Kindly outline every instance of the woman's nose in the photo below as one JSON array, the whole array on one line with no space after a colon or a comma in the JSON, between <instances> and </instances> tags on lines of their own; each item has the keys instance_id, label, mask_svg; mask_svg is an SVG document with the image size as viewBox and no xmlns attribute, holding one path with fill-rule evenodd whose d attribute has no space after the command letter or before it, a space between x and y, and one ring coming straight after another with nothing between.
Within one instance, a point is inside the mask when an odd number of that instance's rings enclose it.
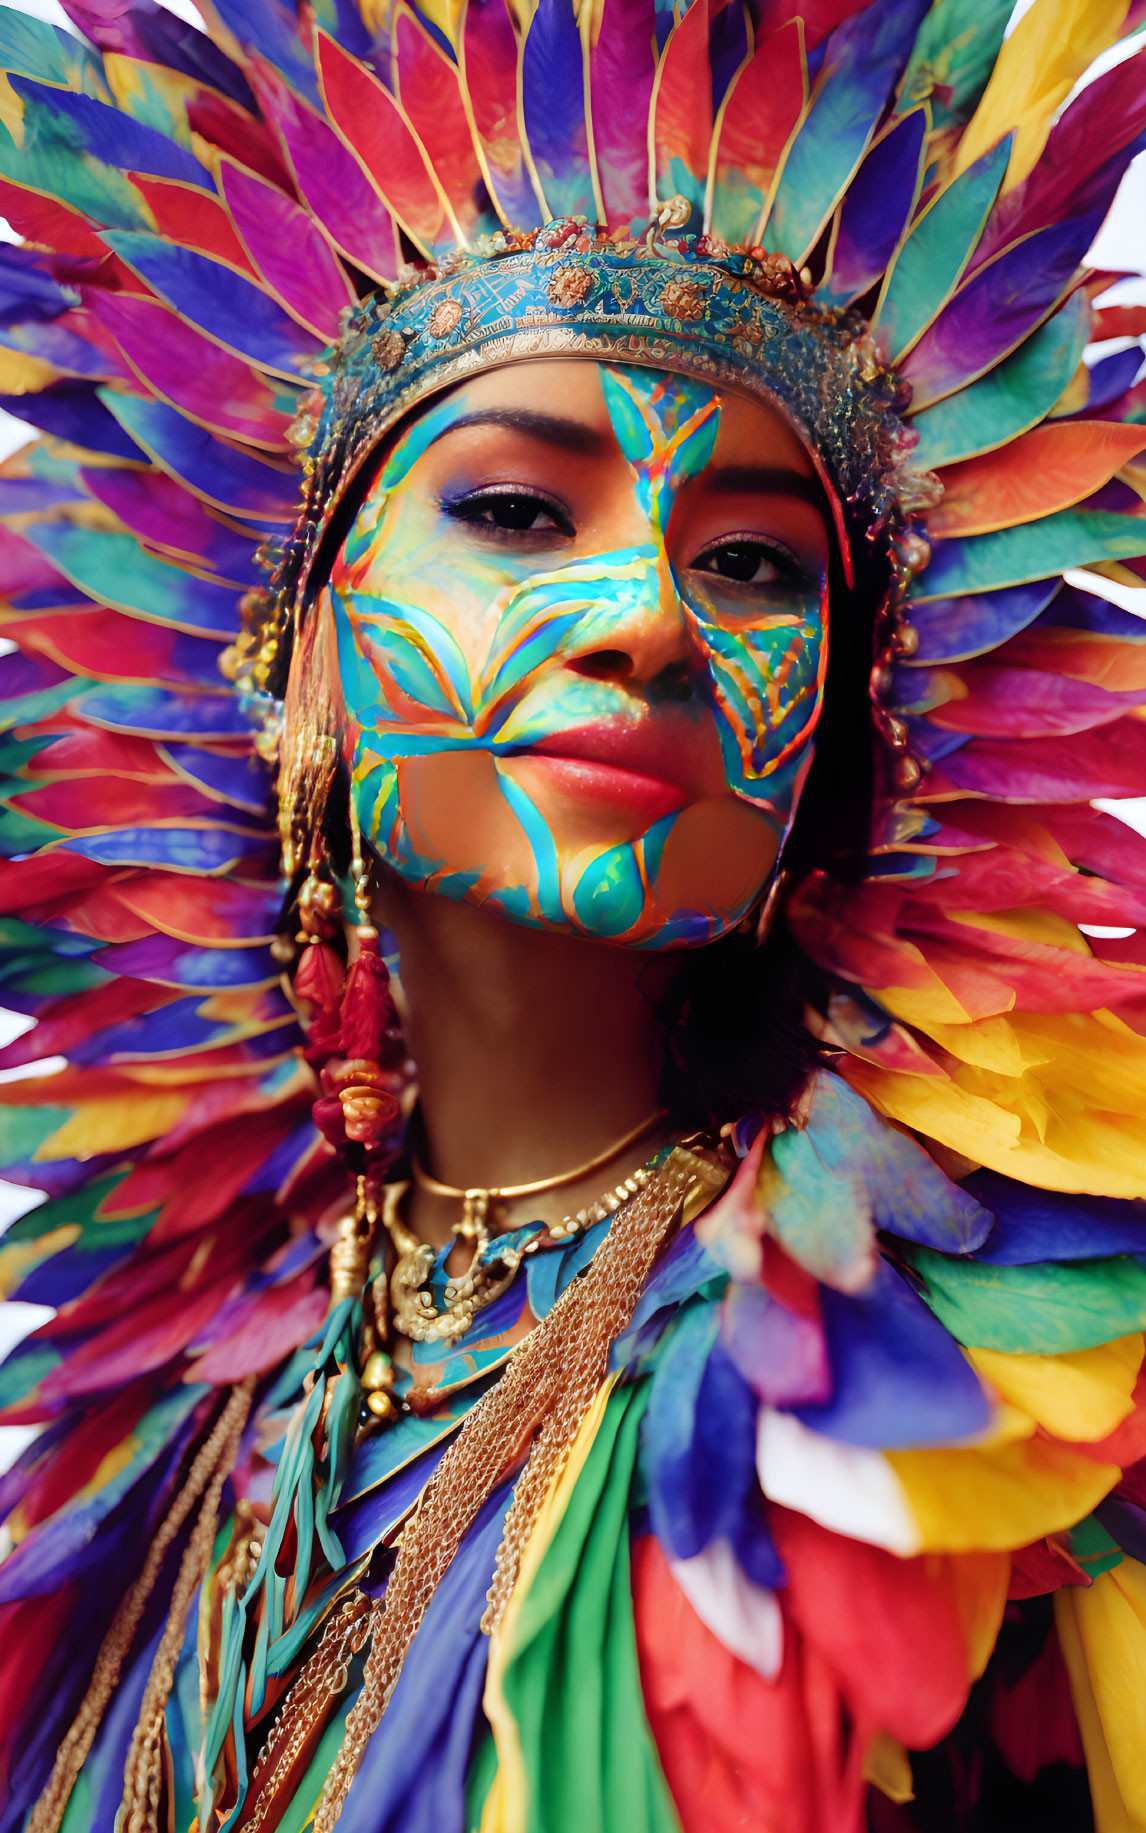
<instances>
[{"instance_id":1,"label":"woman's nose","mask_svg":"<svg viewBox=\"0 0 1146 1833\"><path fill-rule=\"evenodd\" d=\"M632 690L650 690L665 697L689 698L699 673L699 659L687 612L665 551L659 542L655 552L632 554L628 577L605 590L604 600L587 621L579 642L575 640L566 658L566 665L579 675L616 682Z\"/></svg>"}]
</instances>

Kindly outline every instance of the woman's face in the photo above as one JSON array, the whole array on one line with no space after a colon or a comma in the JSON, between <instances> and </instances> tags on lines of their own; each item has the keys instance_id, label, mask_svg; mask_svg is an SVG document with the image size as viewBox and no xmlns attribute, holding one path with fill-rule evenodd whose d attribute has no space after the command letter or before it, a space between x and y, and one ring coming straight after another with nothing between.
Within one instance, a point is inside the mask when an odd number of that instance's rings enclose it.
<instances>
[{"instance_id":1,"label":"woman's face","mask_svg":"<svg viewBox=\"0 0 1146 1833\"><path fill-rule=\"evenodd\" d=\"M771 410L671 373L573 360L525 363L482 374L435 404L396 439L336 561L328 588L350 729L353 788L362 828L381 858L410 884L495 909L511 919L649 949L707 942L734 927L767 885L810 763L826 662L827 527L813 468L795 434Z\"/></svg>"}]
</instances>

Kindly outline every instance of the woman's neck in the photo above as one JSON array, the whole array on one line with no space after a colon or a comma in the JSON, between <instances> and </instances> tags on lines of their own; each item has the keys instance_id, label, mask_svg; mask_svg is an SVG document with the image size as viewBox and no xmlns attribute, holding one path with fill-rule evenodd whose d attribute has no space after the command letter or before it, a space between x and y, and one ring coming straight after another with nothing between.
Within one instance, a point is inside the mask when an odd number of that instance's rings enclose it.
<instances>
[{"instance_id":1,"label":"woman's neck","mask_svg":"<svg viewBox=\"0 0 1146 1833\"><path fill-rule=\"evenodd\" d=\"M399 949L406 1038L418 1068L425 1167L437 1178L458 1187L497 1188L558 1175L593 1157L657 1110L663 1030L656 1011L677 967L671 956L654 956L513 924L489 911L409 889L389 875L378 901L378 919L394 932ZM607 1189L648 1157L665 1132L661 1127L589 1178L528 1201L529 1214L555 1221ZM414 1192L414 1222L425 1239L445 1240L454 1217L450 1201Z\"/></svg>"}]
</instances>

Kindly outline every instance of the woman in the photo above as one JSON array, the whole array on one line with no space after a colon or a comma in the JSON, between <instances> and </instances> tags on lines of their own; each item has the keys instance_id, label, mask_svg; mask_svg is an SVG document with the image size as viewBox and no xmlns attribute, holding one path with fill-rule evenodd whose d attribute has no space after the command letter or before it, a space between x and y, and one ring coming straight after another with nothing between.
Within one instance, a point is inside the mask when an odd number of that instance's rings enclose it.
<instances>
[{"instance_id":1,"label":"woman","mask_svg":"<svg viewBox=\"0 0 1146 1833\"><path fill-rule=\"evenodd\" d=\"M15 994L40 1021L4 1064L69 1054L53 1084L11 1083L14 1176L50 1193L9 1235L11 1291L58 1308L7 1364L4 1419L45 1426L5 1483L14 1547L3 1567L6 1826L424 1829L839 1829L1146 1825L1137 1680L1146 1661L1143 1344L1141 847L1089 798L1142 791L1140 627L1061 571L1141 562L1136 356L1080 367L1086 340L1140 330L1080 266L1146 121L1136 56L1059 105L1126 14L1038 2L1001 47L1007 9L823 5L795 22L698 1L678 19L609 4L577 21L554 0L522 22L485 5L445 19L220 12L217 48L142 14L82 13L101 59L21 20L4 39L19 122L3 183L15 227L59 252L10 257L22 411L50 437L6 467L14 673L9 887ZM282 879L267 851L264 760L275 761ZM302 452L302 510L275 455Z\"/></svg>"}]
</instances>

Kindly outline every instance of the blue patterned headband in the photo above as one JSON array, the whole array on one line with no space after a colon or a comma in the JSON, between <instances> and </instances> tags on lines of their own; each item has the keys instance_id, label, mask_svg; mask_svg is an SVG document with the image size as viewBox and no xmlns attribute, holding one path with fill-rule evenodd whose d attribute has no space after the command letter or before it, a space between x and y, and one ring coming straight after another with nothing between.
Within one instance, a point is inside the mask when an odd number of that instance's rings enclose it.
<instances>
[{"instance_id":1,"label":"blue patterned headband","mask_svg":"<svg viewBox=\"0 0 1146 1833\"><path fill-rule=\"evenodd\" d=\"M274 606L247 650L259 686L275 684L278 639L322 576L340 505L387 433L414 405L477 372L535 358L575 356L670 369L746 394L778 409L802 438L829 494L847 567L857 539L884 546L903 575L912 570L911 537L902 538L908 515L930 500L926 481L909 468L914 435L898 419L906 391L879 363L861 321L852 314L808 305L803 281L790 262L759 249L734 250L712 237L613 239L596 234L579 219L565 218L526 236L498 235L419 274L416 284L379 291L352 314L293 429L308 479L303 513L274 578Z\"/></svg>"}]
</instances>

